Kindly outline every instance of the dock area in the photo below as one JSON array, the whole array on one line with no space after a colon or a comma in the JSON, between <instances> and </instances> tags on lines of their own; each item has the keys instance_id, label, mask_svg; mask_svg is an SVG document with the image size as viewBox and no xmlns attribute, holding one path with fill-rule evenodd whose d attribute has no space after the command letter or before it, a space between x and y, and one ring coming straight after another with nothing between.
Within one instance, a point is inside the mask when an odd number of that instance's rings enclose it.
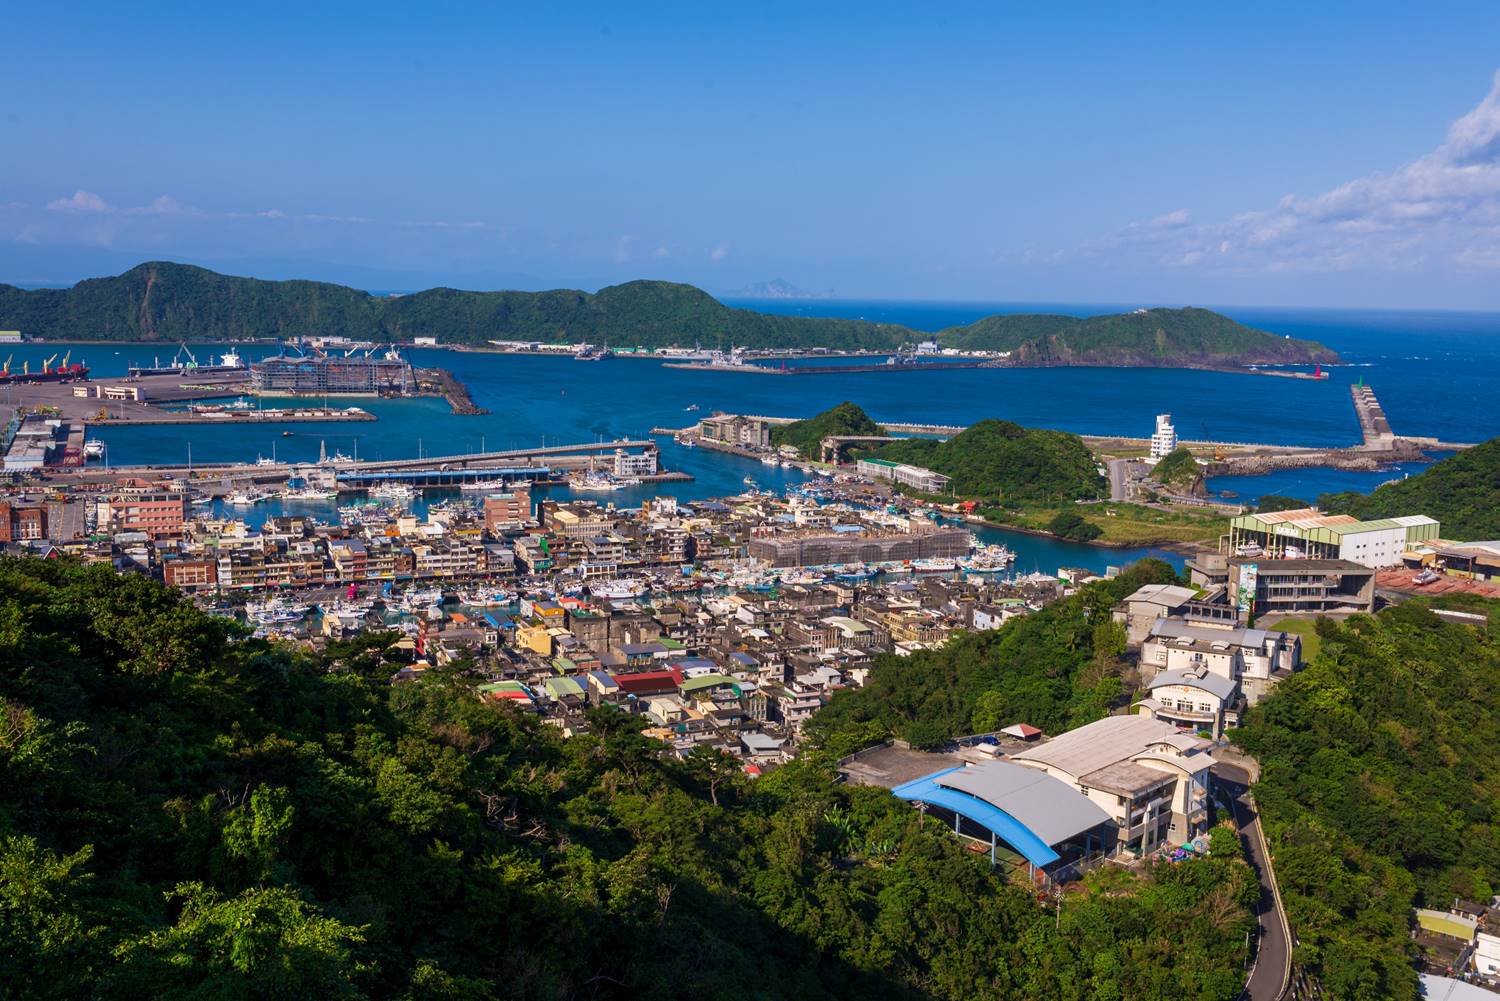
<instances>
[{"instance_id":1,"label":"dock area","mask_svg":"<svg viewBox=\"0 0 1500 1001\"><path fill-rule=\"evenodd\" d=\"M453 415L474 416L489 414L489 410L474 404L467 387L448 370L440 368L425 368L414 370L419 394L441 395L449 404Z\"/></svg>"}]
</instances>

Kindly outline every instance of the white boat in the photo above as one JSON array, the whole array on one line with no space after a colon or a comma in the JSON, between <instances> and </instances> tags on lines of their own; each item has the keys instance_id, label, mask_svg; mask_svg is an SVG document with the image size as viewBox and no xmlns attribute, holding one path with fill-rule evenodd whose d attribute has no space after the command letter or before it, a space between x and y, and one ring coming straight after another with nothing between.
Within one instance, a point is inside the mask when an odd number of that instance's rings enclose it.
<instances>
[{"instance_id":1,"label":"white boat","mask_svg":"<svg viewBox=\"0 0 1500 1001\"><path fill-rule=\"evenodd\" d=\"M404 592L401 597L402 603L409 608L425 607L440 604L443 598L443 590L436 588L415 588Z\"/></svg>"},{"instance_id":2,"label":"white boat","mask_svg":"<svg viewBox=\"0 0 1500 1001\"><path fill-rule=\"evenodd\" d=\"M771 466L779 466L780 462L778 458L774 456L765 456L760 460L763 464Z\"/></svg>"},{"instance_id":3,"label":"white boat","mask_svg":"<svg viewBox=\"0 0 1500 1001\"><path fill-rule=\"evenodd\" d=\"M397 481L392 481L379 484L369 489L368 494L371 498L404 502L411 502L416 497L416 489L407 484Z\"/></svg>"},{"instance_id":4,"label":"white boat","mask_svg":"<svg viewBox=\"0 0 1500 1001\"><path fill-rule=\"evenodd\" d=\"M283 624L301 621L309 611L309 606L296 604L280 598L275 598L259 604L246 605L246 611L248 616L261 625Z\"/></svg>"},{"instance_id":5,"label":"white boat","mask_svg":"<svg viewBox=\"0 0 1500 1001\"><path fill-rule=\"evenodd\" d=\"M283 494L283 498L290 501L321 502L335 500L338 496L337 491L317 488L309 485L295 490L289 490Z\"/></svg>"},{"instance_id":6,"label":"white boat","mask_svg":"<svg viewBox=\"0 0 1500 1001\"><path fill-rule=\"evenodd\" d=\"M600 582L595 582L588 585L589 593L595 597L607 600L625 600L637 598L646 592L647 586L645 582L638 579L628 578L619 578Z\"/></svg>"},{"instance_id":7,"label":"white boat","mask_svg":"<svg viewBox=\"0 0 1500 1001\"><path fill-rule=\"evenodd\" d=\"M254 464L256 467L267 467L279 465L279 463L273 458L269 458L262 456L258 456Z\"/></svg>"},{"instance_id":8,"label":"white boat","mask_svg":"<svg viewBox=\"0 0 1500 1001\"><path fill-rule=\"evenodd\" d=\"M92 438L86 440L84 444L83 453L86 459L100 459L104 457L106 449L105 442L99 439Z\"/></svg>"},{"instance_id":9,"label":"white boat","mask_svg":"<svg viewBox=\"0 0 1500 1001\"><path fill-rule=\"evenodd\" d=\"M254 506L261 498L243 490L237 490L225 496L225 505L235 507L245 507Z\"/></svg>"},{"instance_id":10,"label":"white boat","mask_svg":"<svg viewBox=\"0 0 1500 1001\"><path fill-rule=\"evenodd\" d=\"M958 563L955 559L935 558L913 560L909 568L916 573L928 573L951 572L958 570Z\"/></svg>"},{"instance_id":11,"label":"white boat","mask_svg":"<svg viewBox=\"0 0 1500 1001\"><path fill-rule=\"evenodd\" d=\"M510 489L510 483L503 480L484 480L486 481L465 482L460 485L460 492L479 492L483 493L506 492Z\"/></svg>"},{"instance_id":12,"label":"white boat","mask_svg":"<svg viewBox=\"0 0 1500 1001\"><path fill-rule=\"evenodd\" d=\"M580 477L569 477L568 482L569 487L576 491L612 491L620 489L624 484L610 477L600 474L590 473Z\"/></svg>"},{"instance_id":13,"label":"white boat","mask_svg":"<svg viewBox=\"0 0 1500 1001\"><path fill-rule=\"evenodd\" d=\"M210 496L193 497L189 502L192 507L208 507L212 505L214 499Z\"/></svg>"}]
</instances>

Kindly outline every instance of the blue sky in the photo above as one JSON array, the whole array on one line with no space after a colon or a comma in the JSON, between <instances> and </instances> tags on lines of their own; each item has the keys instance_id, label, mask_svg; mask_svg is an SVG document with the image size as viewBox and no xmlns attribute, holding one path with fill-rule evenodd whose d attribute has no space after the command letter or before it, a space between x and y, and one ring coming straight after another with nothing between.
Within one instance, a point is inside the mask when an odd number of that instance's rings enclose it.
<instances>
[{"instance_id":1,"label":"blue sky","mask_svg":"<svg viewBox=\"0 0 1500 1001\"><path fill-rule=\"evenodd\" d=\"M8 10L0 105L0 281L70 281L162 257L268 277L317 277L374 287L599 285L640 277L672 278L721 292L775 277L847 297L1500 308L1500 98L1491 92L1500 63L1500 5L1262 4L1224 12L1201 5L1072 5L1065 16L1018 5L652 5L648 7L454 5L435 15L410 4L92 5L57 3Z\"/></svg>"}]
</instances>

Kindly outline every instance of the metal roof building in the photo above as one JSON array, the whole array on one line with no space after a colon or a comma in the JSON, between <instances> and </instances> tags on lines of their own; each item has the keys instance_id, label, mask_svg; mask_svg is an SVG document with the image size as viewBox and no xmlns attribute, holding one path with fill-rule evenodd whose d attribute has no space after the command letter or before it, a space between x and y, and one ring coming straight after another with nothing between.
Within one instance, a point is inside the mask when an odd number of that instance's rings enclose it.
<instances>
[{"instance_id":1,"label":"metal roof building","mask_svg":"<svg viewBox=\"0 0 1500 1001\"><path fill-rule=\"evenodd\" d=\"M1023 856L1032 867L1045 868L1064 858L1057 848L1082 836L1090 846L1094 829L1112 822L1110 815L1066 783L1041 771L1001 760L947 769L895 787L892 791L898 798L943 808L955 815L955 831L960 830L959 818L966 818L991 832L992 862L998 837Z\"/></svg>"}]
</instances>

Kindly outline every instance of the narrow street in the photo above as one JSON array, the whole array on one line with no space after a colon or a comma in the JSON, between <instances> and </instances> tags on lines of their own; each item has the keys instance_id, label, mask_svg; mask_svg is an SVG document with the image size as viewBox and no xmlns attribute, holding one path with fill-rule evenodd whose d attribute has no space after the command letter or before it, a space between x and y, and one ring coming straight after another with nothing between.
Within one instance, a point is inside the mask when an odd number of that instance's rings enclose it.
<instances>
[{"instance_id":1,"label":"narrow street","mask_svg":"<svg viewBox=\"0 0 1500 1001\"><path fill-rule=\"evenodd\" d=\"M1221 762L1212 769L1217 784L1228 793L1239 829L1246 858L1259 879L1260 891L1256 909L1259 928L1256 955L1243 996L1251 1001L1277 1001L1286 989L1290 971L1290 934L1272 884L1274 877L1269 861L1258 815L1249 796L1249 777L1242 768Z\"/></svg>"}]
</instances>

